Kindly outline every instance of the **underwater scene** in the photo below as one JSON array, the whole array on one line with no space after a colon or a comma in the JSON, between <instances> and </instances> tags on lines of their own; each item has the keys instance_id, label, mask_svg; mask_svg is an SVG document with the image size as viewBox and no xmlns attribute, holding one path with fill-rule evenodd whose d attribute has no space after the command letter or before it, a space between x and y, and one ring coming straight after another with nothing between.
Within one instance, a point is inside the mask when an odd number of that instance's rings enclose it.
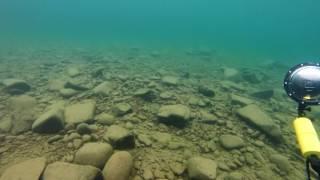
<instances>
[{"instance_id":1,"label":"underwater scene","mask_svg":"<svg viewBox=\"0 0 320 180\"><path fill-rule=\"evenodd\" d=\"M315 0L271 0L267 1L249 0L238 1L224 0L151 0L123 1L76 0L36 1L0 0L0 180L235 180L301 180L307 177L305 159L298 144L293 122L298 115L297 102L289 98L283 86L286 73L296 64L308 62L319 62L320 52L320 2ZM311 119L316 131L320 126L320 109L314 106L311 112L306 112L306 116ZM310 176L316 179L317 173L311 170Z\"/></svg>"}]
</instances>

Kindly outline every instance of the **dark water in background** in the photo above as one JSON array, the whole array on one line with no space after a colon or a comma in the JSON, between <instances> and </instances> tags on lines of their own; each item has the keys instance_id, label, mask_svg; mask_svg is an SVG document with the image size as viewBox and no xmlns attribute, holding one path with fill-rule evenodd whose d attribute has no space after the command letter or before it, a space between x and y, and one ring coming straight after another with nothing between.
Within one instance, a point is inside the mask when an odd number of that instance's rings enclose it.
<instances>
[{"instance_id":1,"label":"dark water in background","mask_svg":"<svg viewBox=\"0 0 320 180\"><path fill-rule=\"evenodd\" d=\"M254 61L265 59L280 60L284 62L295 61L318 60L320 56L320 0L270 0L266 1L258 0L199 0L143 0L129 1L121 0L94 0L90 1L84 0L65 0L43 1L31 0L27 1L11 0L0 0L0 36L4 45L10 45L39 43L66 42L93 46L117 43L123 44L172 48L193 48L206 47L228 55L239 61Z\"/></svg>"}]
</instances>

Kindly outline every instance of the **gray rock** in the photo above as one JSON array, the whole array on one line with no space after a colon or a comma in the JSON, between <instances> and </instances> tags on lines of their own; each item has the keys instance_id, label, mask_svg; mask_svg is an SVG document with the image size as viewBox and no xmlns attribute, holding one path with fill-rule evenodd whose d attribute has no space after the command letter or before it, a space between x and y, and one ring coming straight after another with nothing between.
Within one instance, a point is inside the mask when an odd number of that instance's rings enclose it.
<instances>
[{"instance_id":1,"label":"gray rock","mask_svg":"<svg viewBox=\"0 0 320 180\"><path fill-rule=\"evenodd\" d=\"M43 174L43 180L92 180L96 180L97 178L101 179L101 172L99 169L92 166L86 165L81 165L73 164L62 162L55 162L49 165L48 165Z\"/></svg>"},{"instance_id":2,"label":"gray rock","mask_svg":"<svg viewBox=\"0 0 320 180\"><path fill-rule=\"evenodd\" d=\"M111 143L113 147L120 148L120 149L125 148L133 148L135 145L135 139L133 133L126 129L122 127L115 125L113 125L108 128L106 133L104 134L103 139Z\"/></svg>"},{"instance_id":3,"label":"gray rock","mask_svg":"<svg viewBox=\"0 0 320 180\"><path fill-rule=\"evenodd\" d=\"M124 151L120 151L115 153L111 156L111 157L107 162L102 172L105 180L128 180L131 173L131 171L133 167L133 159L129 152Z\"/></svg>"},{"instance_id":4,"label":"gray rock","mask_svg":"<svg viewBox=\"0 0 320 180\"><path fill-rule=\"evenodd\" d=\"M132 108L130 104L126 103L118 103L120 104L116 104L116 105L113 111L114 111L114 112L117 116L121 116L129 113L132 112Z\"/></svg>"},{"instance_id":5,"label":"gray rock","mask_svg":"<svg viewBox=\"0 0 320 180\"><path fill-rule=\"evenodd\" d=\"M15 134L19 134L27 131L31 129L32 125L35 120L35 110L37 102L36 99L30 96L22 95L23 96L19 96L10 98L9 103L9 109L11 113L11 121L12 125L11 129L11 133Z\"/></svg>"},{"instance_id":6,"label":"gray rock","mask_svg":"<svg viewBox=\"0 0 320 180\"><path fill-rule=\"evenodd\" d=\"M79 134L81 135L86 134L90 134L91 132L90 126L86 123L82 123L78 124L76 129Z\"/></svg>"},{"instance_id":7,"label":"gray rock","mask_svg":"<svg viewBox=\"0 0 320 180\"><path fill-rule=\"evenodd\" d=\"M54 133L58 132L64 128L64 106L60 106L62 107L53 108L46 112L42 114L39 118L34 121L32 125L32 129L34 132L43 133Z\"/></svg>"},{"instance_id":8,"label":"gray rock","mask_svg":"<svg viewBox=\"0 0 320 180\"><path fill-rule=\"evenodd\" d=\"M6 169L3 173L0 179L1 180L26 180L38 180L40 177L42 173L45 168L46 164L46 159L44 158L34 158L36 159L31 159L12 166Z\"/></svg>"},{"instance_id":9,"label":"gray rock","mask_svg":"<svg viewBox=\"0 0 320 180\"><path fill-rule=\"evenodd\" d=\"M251 124L252 124L257 127L263 131L268 135L273 138L273 140L277 141L281 141L282 140L282 136L279 127L275 125L275 124L270 117L257 106L258 105L251 104L237 110L237 114L244 120Z\"/></svg>"},{"instance_id":10,"label":"gray rock","mask_svg":"<svg viewBox=\"0 0 320 180\"><path fill-rule=\"evenodd\" d=\"M113 152L113 150L112 146L106 143L87 143L84 145L76 152L74 162L78 164L85 165L90 165L101 169L101 167L102 169L109 158L110 158Z\"/></svg>"},{"instance_id":11,"label":"gray rock","mask_svg":"<svg viewBox=\"0 0 320 180\"><path fill-rule=\"evenodd\" d=\"M89 121L93 120L96 106L96 103L93 101L86 101L84 102L75 104L67 106L65 110L65 117L66 123L75 124L81 123L84 122L91 122Z\"/></svg>"},{"instance_id":12,"label":"gray rock","mask_svg":"<svg viewBox=\"0 0 320 180\"><path fill-rule=\"evenodd\" d=\"M93 92L98 95L101 95L106 96L110 95L115 88L115 85L113 83L109 82L103 82L97 86L93 89Z\"/></svg>"},{"instance_id":13,"label":"gray rock","mask_svg":"<svg viewBox=\"0 0 320 180\"><path fill-rule=\"evenodd\" d=\"M199 180L212 180L216 179L216 174L217 164L215 161L201 157L193 157L188 160L187 165L188 175L190 179Z\"/></svg>"},{"instance_id":14,"label":"gray rock","mask_svg":"<svg viewBox=\"0 0 320 180\"><path fill-rule=\"evenodd\" d=\"M31 87L26 81L18 79L6 79L2 81L2 83L4 86L4 90L10 94L14 95L21 94L22 94L30 90L31 88Z\"/></svg>"},{"instance_id":15,"label":"gray rock","mask_svg":"<svg viewBox=\"0 0 320 180\"><path fill-rule=\"evenodd\" d=\"M291 168L292 168L290 163L288 159L284 156L279 154L274 154L270 156L270 161L274 164L282 171L287 173L290 172Z\"/></svg>"},{"instance_id":16,"label":"gray rock","mask_svg":"<svg viewBox=\"0 0 320 180\"><path fill-rule=\"evenodd\" d=\"M175 105L165 105L160 108L158 114L159 121L163 123L180 127L186 126L190 119L190 113L191 115L189 108L183 105L179 104Z\"/></svg>"},{"instance_id":17,"label":"gray rock","mask_svg":"<svg viewBox=\"0 0 320 180\"><path fill-rule=\"evenodd\" d=\"M163 76L161 80L162 82L163 83L167 85L177 85L179 81L179 78L174 76L164 76L164 78Z\"/></svg>"},{"instance_id":18,"label":"gray rock","mask_svg":"<svg viewBox=\"0 0 320 180\"><path fill-rule=\"evenodd\" d=\"M220 142L223 147L228 150L236 149L240 148L244 146L244 142L243 141L240 137L232 135L221 135L220 138Z\"/></svg>"}]
</instances>

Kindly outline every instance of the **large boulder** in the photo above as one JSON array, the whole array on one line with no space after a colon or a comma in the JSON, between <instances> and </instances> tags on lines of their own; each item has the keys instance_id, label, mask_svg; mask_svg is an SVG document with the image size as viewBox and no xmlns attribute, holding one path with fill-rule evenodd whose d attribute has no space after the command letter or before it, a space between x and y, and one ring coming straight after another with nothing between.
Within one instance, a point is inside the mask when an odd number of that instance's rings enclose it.
<instances>
[{"instance_id":1,"label":"large boulder","mask_svg":"<svg viewBox=\"0 0 320 180\"><path fill-rule=\"evenodd\" d=\"M10 94L16 95L18 94L22 94L30 90L31 88L31 87L26 81L19 79L6 79L2 81L2 83L4 86L4 90L8 92Z\"/></svg>"},{"instance_id":2,"label":"large boulder","mask_svg":"<svg viewBox=\"0 0 320 180\"><path fill-rule=\"evenodd\" d=\"M11 122L12 126L11 129L11 133L15 134L19 134L27 131L31 129L32 125L35 120L35 110L37 102L36 99L30 96L24 95L20 95L22 96L13 97L9 99L9 110L11 114Z\"/></svg>"},{"instance_id":3,"label":"large boulder","mask_svg":"<svg viewBox=\"0 0 320 180\"><path fill-rule=\"evenodd\" d=\"M282 139L282 136L279 128L272 120L270 116L269 116L256 105L255 104L251 104L237 110L237 114L244 120L260 129L275 140L278 141Z\"/></svg>"},{"instance_id":4,"label":"large boulder","mask_svg":"<svg viewBox=\"0 0 320 180\"><path fill-rule=\"evenodd\" d=\"M66 123L74 124L78 124L84 122L89 122L93 120L95 111L96 105L95 101L85 101L83 102L67 106L64 114Z\"/></svg>"},{"instance_id":5,"label":"large boulder","mask_svg":"<svg viewBox=\"0 0 320 180\"><path fill-rule=\"evenodd\" d=\"M81 165L73 164L62 162L55 162L49 165L48 165L43 174L42 180L95 180L98 178L102 179L101 178L101 172L99 169L92 166L86 165Z\"/></svg>"},{"instance_id":6,"label":"large boulder","mask_svg":"<svg viewBox=\"0 0 320 180\"><path fill-rule=\"evenodd\" d=\"M32 129L34 132L43 133L54 133L58 132L64 128L64 103L59 103L59 105L57 104L52 106L54 107L50 108L49 109L49 110L42 114L39 118L34 121L32 125Z\"/></svg>"},{"instance_id":7,"label":"large boulder","mask_svg":"<svg viewBox=\"0 0 320 180\"><path fill-rule=\"evenodd\" d=\"M190 117L190 113L191 115L189 108L183 105L179 104L175 105L165 105L160 108L158 114L159 121L163 123L176 126L181 127L185 126L189 121Z\"/></svg>"},{"instance_id":8,"label":"large boulder","mask_svg":"<svg viewBox=\"0 0 320 180\"><path fill-rule=\"evenodd\" d=\"M129 153L125 151L120 151L113 154L106 164L102 172L103 174L104 180L128 180L130 176L133 165L133 159L130 153Z\"/></svg>"},{"instance_id":9,"label":"large boulder","mask_svg":"<svg viewBox=\"0 0 320 180\"><path fill-rule=\"evenodd\" d=\"M188 160L187 165L188 175L190 179L199 180L212 180L216 179L216 175L217 163L214 161L213 160L201 157L193 157Z\"/></svg>"},{"instance_id":10,"label":"large boulder","mask_svg":"<svg viewBox=\"0 0 320 180\"><path fill-rule=\"evenodd\" d=\"M31 159L12 166L5 170L0 179L1 180L38 180L40 177L42 173L45 168L46 164L46 159L44 158L34 158L36 159Z\"/></svg>"},{"instance_id":11,"label":"large boulder","mask_svg":"<svg viewBox=\"0 0 320 180\"><path fill-rule=\"evenodd\" d=\"M240 137L233 135L221 135L220 138L220 142L223 147L228 150L236 149L240 148L244 146L244 142Z\"/></svg>"},{"instance_id":12,"label":"large boulder","mask_svg":"<svg viewBox=\"0 0 320 180\"><path fill-rule=\"evenodd\" d=\"M87 143L84 145L76 152L74 162L78 164L85 165L89 165L102 169L107 161L109 159L113 152L113 150L112 146L106 143Z\"/></svg>"},{"instance_id":13,"label":"large boulder","mask_svg":"<svg viewBox=\"0 0 320 180\"><path fill-rule=\"evenodd\" d=\"M122 149L123 148L133 148L135 145L135 139L133 133L126 129L122 127L115 125L111 125L107 130L104 136L103 137L104 140L111 143L114 147Z\"/></svg>"}]
</instances>

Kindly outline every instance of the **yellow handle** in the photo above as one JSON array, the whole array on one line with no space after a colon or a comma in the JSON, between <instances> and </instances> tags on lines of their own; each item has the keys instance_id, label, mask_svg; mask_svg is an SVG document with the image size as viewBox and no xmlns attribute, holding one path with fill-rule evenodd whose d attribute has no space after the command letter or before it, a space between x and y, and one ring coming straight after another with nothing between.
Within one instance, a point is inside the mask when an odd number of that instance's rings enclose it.
<instances>
[{"instance_id":1,"label":"yellow handle","mask_svg":"<svg viewBox=\"0 0 320 180\"><path fill-rule=\"evenodd\" d=\"M310 119L303 117L298 117L300 118L296 118L293 123L296 134L297 139L301 150L302 155L306 158L307 157L310 155L318 155L316 156L320 157L320 142L317 134Z\"/></svg>"}]
</instances>

